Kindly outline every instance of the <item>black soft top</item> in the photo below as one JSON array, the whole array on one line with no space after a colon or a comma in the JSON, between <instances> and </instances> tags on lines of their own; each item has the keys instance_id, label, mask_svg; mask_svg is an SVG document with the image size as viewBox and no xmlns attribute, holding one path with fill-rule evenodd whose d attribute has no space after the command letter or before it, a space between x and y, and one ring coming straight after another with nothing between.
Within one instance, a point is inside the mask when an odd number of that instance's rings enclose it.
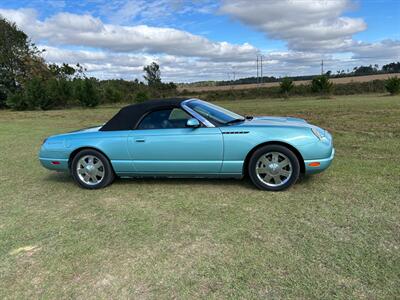
<instances>
[{"instance_id":1,"label":"black soft top","mask_svg":"<svg viewBox=\"0 0 400 300\"><path fill-rule=\"evenodd\" d=\"M171 98L169 99L159 99L151 100L141 103L137 104L133 104L122 108L119 112L100 128L100 131L108 131L127 130L131 130L136 128L143 117L150 112L158 110L177 108L179 108L182 102L189 98Z\"/></svg>"}]
</instances>

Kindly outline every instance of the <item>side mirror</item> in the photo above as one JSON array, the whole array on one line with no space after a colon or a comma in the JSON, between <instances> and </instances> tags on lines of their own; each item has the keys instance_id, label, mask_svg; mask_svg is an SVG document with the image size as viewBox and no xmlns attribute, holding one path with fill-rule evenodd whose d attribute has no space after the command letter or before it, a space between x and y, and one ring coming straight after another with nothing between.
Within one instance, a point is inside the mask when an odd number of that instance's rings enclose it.
<instances>
[{"instance_id":1,"label":"side mirror","mask_svg":"<svg viewBox=\"0 0 400 300\"><path fill-rule=\"evenodd\" d=\"M187 119L186 126L186 127L195 128L200 127L200 123L196 118L192 118L188 120Z\"/></svg>"}]
</instances>

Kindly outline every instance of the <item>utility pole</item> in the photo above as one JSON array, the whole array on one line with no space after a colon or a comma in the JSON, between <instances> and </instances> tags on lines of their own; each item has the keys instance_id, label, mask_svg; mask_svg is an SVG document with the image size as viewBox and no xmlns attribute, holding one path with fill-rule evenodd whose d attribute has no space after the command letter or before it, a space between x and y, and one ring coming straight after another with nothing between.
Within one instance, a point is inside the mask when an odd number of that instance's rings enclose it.
<instances>
[{"instance_id":1,"label":"utility pole","mask_svg":"<svg viewBox=\"0 0 400 300\"><path fill-rule=\"evenodd\" d=\"M256 60L257 74L257 80L256 81L258 85L259 79L259 65L258 61L259 57L258 54Z\"/></svg>"},{"instance_id":2,"label":"utility pole","mask_svg":"<svg viewBox=\"0 0 400 300\"><path fill-rule=\"evenodd\" d=\"M321 61L321 75L324 75L324 68L323 70L324 65L323 58Z\"/></svg>"},{"instance_id":3,"label":"utility pole","mask_svg":"<svg viewBox=\"0 0 400 300\"><path fill-rule=\"evenodd\" d=\"M262 65L263 60L263 56L261 54L260 57L260 62L261 66L260 67L261 71L260 69L261 75L260 81L262 84L263 80L263 63Z\"/></svg>"}]
</instances>

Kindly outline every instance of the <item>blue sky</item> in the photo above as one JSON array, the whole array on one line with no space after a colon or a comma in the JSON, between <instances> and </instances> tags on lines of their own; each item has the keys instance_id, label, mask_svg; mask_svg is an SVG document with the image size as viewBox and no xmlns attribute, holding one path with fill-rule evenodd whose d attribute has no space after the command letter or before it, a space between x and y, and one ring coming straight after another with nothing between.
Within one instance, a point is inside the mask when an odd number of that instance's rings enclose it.
<instances>
[{"instance_id":1,"label":"blue sky","mask_svg":"<svg viewBox=\"0 0 400 300\"><path fill-rule=\"evenodd\" d=\"M91 75L101 78L141 79L143 65L155 60L161 64L163 79L183 82L190 81L228 79L234 71L239 77L252 76L255 72L255 58L258 53L264 55L265 63L264 74L278 76L318 73L320 60L324 59L328 69L334 71L362 64L382 64L400 60L400 1L390 0L383 1L319 0L223 0L219 1L203 0L194 1L178 0L129 0L51 1L47 0L17 1L1 0L0 5L0 14L13 21L30 36L35 43L46 50L44 57L47 61L59 63L63 62L84 64Z\"/></svg>"}]
</instances>

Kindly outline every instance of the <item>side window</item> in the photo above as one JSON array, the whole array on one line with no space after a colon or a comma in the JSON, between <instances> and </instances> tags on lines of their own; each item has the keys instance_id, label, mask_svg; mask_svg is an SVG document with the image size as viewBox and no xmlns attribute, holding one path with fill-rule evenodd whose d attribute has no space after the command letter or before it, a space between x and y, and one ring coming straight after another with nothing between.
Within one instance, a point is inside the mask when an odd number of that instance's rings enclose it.
<instances>
[{"instance_id":1,"label":"side window","mask_svg":"<svg viewBox=\"0 0 400 300\"><path fill-rule=\"evenodd\" d=\"M161 110L152 112L145 116L137 128L140 129L157 129L178 128L185 128L187 120L191 118L186 112L178 108L173 108L175 109Z\"/></svg>"}]
</instances>

